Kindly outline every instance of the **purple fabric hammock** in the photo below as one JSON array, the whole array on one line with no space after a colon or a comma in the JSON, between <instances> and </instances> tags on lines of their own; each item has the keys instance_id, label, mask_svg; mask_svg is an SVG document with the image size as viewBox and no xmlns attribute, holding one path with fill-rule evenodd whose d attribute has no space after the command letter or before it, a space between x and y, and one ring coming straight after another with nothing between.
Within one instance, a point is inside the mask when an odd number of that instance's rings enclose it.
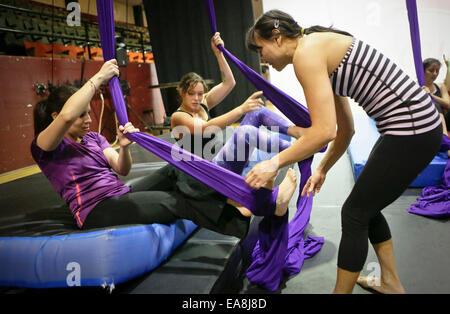
<instances>
[{"instance_id":1,"label":"purple fabric hammock","mask_svg":"<svg viewBox=\"0 0 450 314\"><path fill-rule=\"evenodd\" d=\"M132 140L164 160L224 195L251 210L255 215L266 216L261 222L259 232L259 243L253 252L253 260L248 273L249 280L269 290L277 290L283 274L292 275L300 270L304 259L311 257L321 249L323 238L308 237L306 242L303 238L303 232L307 225L311 209L312 199L302 198L297 201L298 208L296 216L288 227L288 214L282 217L273 216L278 189L269 190L262 188L258 190L254 190L247 185L243 177L200 158L176 146L144 133L139 132L128 135ZM105 61L113 59L115 54L113 4L111 0L97 0L97 5L100 35L104 57ZM113 77L109 83L110 89L119 123L123 125L128 121L124 99L117 77ZM287 96L276 90L269 84L262 89L267 97L275 103L285 100ZM299 112L285 113L294 122L301 120L300 125L311 124L305 108ZM302 181L300 186L303 186L310 174L311 159L301 164ZM186 157L179 161L174 161L171 154L173 150ZM282 97L276 101L276 93L280 93ZM293 114L297 118L292 118ZM291 227L295 220L295 225Z\"/></svg>"},{"instance_id":2,"label":"purple fabric hammock","mask_svg":"<svg viewBox=\"0 0 450 314\"><path fill-rule=\"evenodd\" d=\"M408 211L410 213L426 216L438 218L450 217L450 159L447 159L446 167L443 175L443 179L441 185L426 187L422 190L422 197L418 199L418 203L412 205ZM410 27L411 39L413 51L415 67L418 81L421 86L425 85L424 76L424 72L422 60L420 38L416 0L406 0L406 4L408 12L408 16ZM443 133L443 140L441 146L441 151L446 151L450 149L450 139Z\"/></svg>"},{"instance_id":3,"label":"purple fabric hammock","mask_svg":"<svg viewBox=\"0 0 450 314\"><path fill-rule=\"evenodd\" d=\"M412 205L408 212L414 214L436 218L446 218L450 217L450 159L447 159L446 167L444 171L443 180L442 184L435 186L425 187L422 191L422 197L418 199L418 203Z\"/></svg>"}]
</instances>

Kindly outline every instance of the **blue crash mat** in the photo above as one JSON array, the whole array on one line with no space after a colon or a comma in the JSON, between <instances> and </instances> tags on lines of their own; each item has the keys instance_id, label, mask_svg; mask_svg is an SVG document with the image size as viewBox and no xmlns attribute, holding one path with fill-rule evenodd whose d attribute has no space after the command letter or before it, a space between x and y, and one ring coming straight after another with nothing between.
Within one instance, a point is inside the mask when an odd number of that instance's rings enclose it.
<instances>
[{"instance_id":1,"label":"blue crash mat","mask_svg":"<svg viewBox=\"0 0 450 314\"><path fill-rule=\"evenodd\" d=\"M117 284L139 276L154 269L168 258L176 248L182 244L198 226L188 220L180 219L170 225L157 224L145 225L125 225L99 229L79 230L68 208L61 199L56 199L54 190L44 176L40 173L35 175L0 185L0 243L0 286L38 288L51 288L81 286L100 286L112 288ZM142 166L135 165L134 174L142 175L159 168L166 163L149 163ZM48 200L44 205L41 200ZM139 181L139 176L133 182Z\"/></svg>"},{"instance_id":2,"label":"blue crash mat","mask_svg":"<svg viewBox=\"0 0 450 314\"><path fill-rule=\"evenodd\" d=\"M375 143L378 139L380 135L378 132L374 121L367 116L364 112L353 112L355 133L349 146L348 150L355 179L356 180L361 172ZM438 154L432 161L410 185L410 187L423 187L436 185L440 183L446 164L446 157L442 158ZM404 156L406 162L408 162L408 156Z\"/></svg>"},{"instance_id":3,"label":"blue crash mat","mask_svg":"<svg viewBox=\"0 0 450 314\"><path fill-rule=\"evenodd\" d=\"M145 273L155 268L169 257L174 250L198 227L189 220L180 219L171 225L154 224L150 225L132 225L87 232L74 232L70 234L48 236L26 237L15 236L9 237L0 237L0 285L35 288L47 288L81 286L101 286L113 288L115 284L121 283Z\"/></svg>"}]
</instances>

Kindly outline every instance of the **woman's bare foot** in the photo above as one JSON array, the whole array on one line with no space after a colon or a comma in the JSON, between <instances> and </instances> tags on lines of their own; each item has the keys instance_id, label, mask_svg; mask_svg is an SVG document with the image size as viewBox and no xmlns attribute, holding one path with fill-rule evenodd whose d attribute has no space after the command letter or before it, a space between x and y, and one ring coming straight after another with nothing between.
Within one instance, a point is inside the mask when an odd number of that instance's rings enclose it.
<instances>
[{"instance_id":1,"label":"woman's bare foot","mask_svg":"<svg viewBox=\"0 0 450 314\"><path fill-rule=\"evenodd\" d=\"M289 168L285 177L279 187L278 193L276 201L276 207L275 216L283 216L287 213L288 205L294 193L297 186L297 180L295 170L291 168Z\"/></svg>"},{"instance_id":2,"label":"woman's bare foot","mask_svg":"<svg viewBox=\"0 0 450 314\"><path fill-rule=\"evenodd\" d=\"M288 135L297 139L298 139L302 136L303 136L306 131L306 128L304 128L296 126L292 126L288 128L287 133Z\"/></svg>"},{"instance_id":3,"label":"woman's bare foot","mask_svg":"<svg viewBox=\"0 0 450 314\"><path fill-rule=\"evenodd\" d=\"M385 282L381 279L376 277L370 276L360 276L357 280L357 284L366 289L370 289L382 294L404 294L405 292L404 288L403 287L400 282L392 283L387 283Z\"/></svg>"}]
</instances>

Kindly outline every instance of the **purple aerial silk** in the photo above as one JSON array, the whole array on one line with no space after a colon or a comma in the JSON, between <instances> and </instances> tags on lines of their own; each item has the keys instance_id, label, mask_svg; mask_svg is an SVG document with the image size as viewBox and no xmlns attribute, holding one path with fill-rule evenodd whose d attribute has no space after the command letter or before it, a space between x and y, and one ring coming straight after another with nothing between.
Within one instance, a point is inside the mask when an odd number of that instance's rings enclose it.
<instances>
[{"instance_id":1,"label":"purple aerial silk","mask_svg":"<svg viewBox=\"0 0 450 314\"><path fill-rule=\"evenodd\" d=\"M440 152L446 152L450 150L450 138L445 134L443 134L443 137L441 145Z\"/></svg>"},{"instance_id":2,"label":"purple aerial silk","mask_svg":"<svg viewBox=\"0 0 450 314\"><path fill-rule=\"evenodd\" d=\"M291 224L295 222L295 226L289 229L287 224L288 214L282 217L273 216L278 188L271 190L264 189L254 190L246 184L243 177L210 162L199 158L189 152L157 138L141 132L128 134L129 138L164 160L226 196L248 208L256 215L266 216L260 224L259 242L253 253L254 260L249 269L248 276L250 280L269 290L276 290L284 274L291 275L299 271L303 263L303 259L311 257L320 249L324 238L309 237L305 242L303 238L303 232L309 220L309 215L311 208L311 199L299 199L297 212ZM97 0L99 27L104 59L106 61L114 58L115 48L113 6L112 0ZM287 116L296 124L305 127L310 125L309 116L306 109L300 105L296 105L291 98L272 86L268 82L258 86L273 103L285 102L286 106L282 111ZM128 120L123 94L117 77L113 77L109 83L110 89L119 123L123 126ZM311 158L300 165L303 185L310 174ZM172 159L172 149L189 158L189 160L176 161ZM247 75L251 76L260 75L253 71L247 68ZM309 175L305 178L304 176L309 170ZM236 63L240 61L233 57ZM276 93L280 93L278 99ZM246 66L241 63L241 67ZM296 232L288 232L292 230Z\"/></svg>"},{"instance_id":3,"label":"purple aerial silk","mask_svg":"<svg viewBox=\"0 0 450 314\"><path fill-rule=\"evenodd\" d=\"M435 186L425 187L422 191L422 197L418 199L418 203L411 206L408 212L419 215L437 218L446 218L450 217L450 159L447 159L447 162L443 177L442 184Z\"/></svg>"},{"instance_id":4,"label":"purple aerial silk","mask_svg":"<svg viewBox=\"0 0 450 314\"><path fill-rule=\"evenodd\" d=\"M437 218L450 217L450 171L449 160L448 158L441 185L426 187L422 190L422 197L418 199L418 203L412 205L408 211L410 213ZM416 0L406 0L406 6L407 6L413 52L414 56L414 60L418 82L422 87L424 84L424 72L421 53L420 38L418 19ZM446 151L450 149L449 138L444 134L441 146L441 151Z\"/></svg>"},{"instance_id":5,"label":"purple aerial silk","mask_svg":"<svg viewBox=\"0 0 450 314\"><path fill-rule=\"evenodd\" d=\"M414 61L418 82L422 87L425 84L424 77L423 60L422 62L421 48L420 33L419 29L417 9L416 0L406 0L406 4L407 8L410 27L411 44L413 49Z\"/></svg>"},{"instance_id":6,"label":"purple aerial silk","mask_svg":"<svg viewBox=\"0 0 450 314\"><path fill-rule=\"evenodd\" d=\"M321 248L325 240L321 237L308 236L305 241L304 232L308 224L312 207L312 197L304 197L298 196L296 213L292 220L288 223L288 215L281 217L264 217L259 226L259 239L252 254L252 262L247 271L247 277L249 281L257 284L269 290L277 290L283 275L289 276L296 274L301 270L304 259L314 256ZM303 127L311 127L311 121L307 109L292 98L273 85L256 72L247 66L234 56L221 45L217 46L228 59L232 61L244 75L258 90L262 90L267 98L288 118L296 125ZM298 163L301 176L299 190L302 190L311 174L312 157ZM211 28L213 35L217 30L215 12L212 0L205 0Z\"/></svg>"}]
</instances>

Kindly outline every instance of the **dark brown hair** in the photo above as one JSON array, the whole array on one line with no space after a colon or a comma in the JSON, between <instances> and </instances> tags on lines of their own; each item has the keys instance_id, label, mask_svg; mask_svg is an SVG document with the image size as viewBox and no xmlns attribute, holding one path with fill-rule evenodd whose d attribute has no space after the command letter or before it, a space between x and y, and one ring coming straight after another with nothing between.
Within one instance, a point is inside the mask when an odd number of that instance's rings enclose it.
<instances>
[{"instance_id":1,"label":"dark brown hair","mask_svg":"<svg viewBox=\"0 0 450 314\"><path fill-rule=\"evenodd\" d=\"M254 42L255 33L259 36L265 39L269 39L273 37L273 30L278 29L281 35L283 35L289 38L296 38L302 34L302 27L288 14L279 10L270 10L259 17L253 26L248 31L246 37L246 45L249 50L257 51L259 47ZM332 27L324 27L319 25L315 25L304 29L304 34L307 35L316 32L333 32L349 36L353 36L350 33L336 29Z\"/></svg>"},{"instance_id":2,"label":"dark brown hair","mask_svg":"<svg viewBox=\"0 0 450 314\"><path fill-rule=\"evenodd\" d=\"M423 61L423 66L424 70L425 70L433 64L436 63L440 65L438 66L441 66L441 62L437 59L433 58L428 58Z\"/></svg>"},{"instance_id":3,"label":"dark brown hair","mask_svg":"<svg viewBox=\"0 0 450 314\"><path fill-rule=\"evenodd\" d=\"M75 93L78 89L72 86L62 86L54 89L47 98L37 103L33 111L35 137L41 132L48 127L53 120L52 116L51 116L53 112L59 113L68 99Z\"/></svg>"},{"instance_id":4,"label":"dark brown hair","mask_svg":"<svg viewBox=\"0 0 450 314\"><path fill-rule=\"evenodd\" d=\"M190 72L190 73L185 74L181 79L178 86L178 89L184 93L188 91L192 84L197 85L195 84L200 83L203 85L205 94L208 90L208 87L205 81L201 76L194 72Z\"/></svg>"}]
</instances>

